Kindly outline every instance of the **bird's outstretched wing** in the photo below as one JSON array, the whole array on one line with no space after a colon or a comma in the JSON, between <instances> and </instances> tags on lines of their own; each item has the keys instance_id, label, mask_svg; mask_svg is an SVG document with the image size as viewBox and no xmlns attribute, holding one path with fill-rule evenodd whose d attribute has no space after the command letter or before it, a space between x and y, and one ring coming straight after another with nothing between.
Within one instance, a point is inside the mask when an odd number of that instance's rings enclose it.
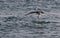
<instances>
[{"instance_id":1,"label":"bird's outstretched wing","mask_svg":"<svg viewBox=\"0 0 60 38\"><path fill-rule=\"evenodd\" d=\"M26 16L37 12L32 11L34 12L30 12L27 14L24 15Z\"/></svg>"},{"instance_id":2,"label":"bird's outstretched wing","mask_svg":"<svg viewBox=\"0 0 60 38\"><path fill-rule=\"evenodd\" d=\"M29 13L24 15L24 17L19 20L21 20L25 18L26 16L37 12L32 11L34 12L29 12Z\"/></svg>"}]
</instances>

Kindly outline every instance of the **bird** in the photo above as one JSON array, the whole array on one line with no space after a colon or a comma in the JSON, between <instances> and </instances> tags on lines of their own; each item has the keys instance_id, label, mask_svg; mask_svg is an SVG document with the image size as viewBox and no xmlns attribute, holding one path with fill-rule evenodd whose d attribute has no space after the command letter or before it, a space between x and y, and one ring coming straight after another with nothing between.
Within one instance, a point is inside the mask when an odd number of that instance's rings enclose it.
<instances>
[{"instance_id":1,"label":"bird","mask_svg":"<svg viewBox=\"0 0 60 38\"><path fill-rule=\"evenodd\" d=\"M38 16L37 17L39 18L39 15L44 14L44 12L40 10L34 10L36 11L32 11L27 14L24 15L26 16L32 14L37 14Z\"/></svg>"},{"instance_id":2,"label":"bird","mask_svg":"<svg viewBox=\"0 0 60 38\"><path fill-rule=\"evenodd\" d=\"M27 14L24 15L27 15L34 14L34 13L38 15L44 14L44 12L42 11L32 11Z\"/></svg>"},{"instance_id":3,"label":"bird","mask_svg":"<svg viewBox=\"0 0 60 38\"><path fill-rule=\"evenodd\" d=\"M37 14L38 16L37 17L39 20L39 15L44 14L44 12L40 10L34 10L36 11L31 11L24 15L24 17L19 20L25 19L24 18L28 15L33 14Z\"/></svg>"}]
</instances>

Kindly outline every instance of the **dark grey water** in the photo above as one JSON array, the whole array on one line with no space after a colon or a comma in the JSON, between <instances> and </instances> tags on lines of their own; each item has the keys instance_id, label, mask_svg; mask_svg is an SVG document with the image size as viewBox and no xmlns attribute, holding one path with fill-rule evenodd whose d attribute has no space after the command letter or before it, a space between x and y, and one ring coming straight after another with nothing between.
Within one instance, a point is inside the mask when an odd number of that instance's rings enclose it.
<instances>
[{"instance_id":1,"label":"dark grey water","mask_svg":"<svg viewBox=\"0 0 60 38\"><path fill-rule=\"evenodd\" d=\"M60 0L0 0L0 38L60 38ZM34 15L25 16L23 16L29 12L29 11L36 10L40 10L40 9L45 12L46 15L43 15L39 17L41 18L37 19L37 16L33 14Z\"/></svg>"}]
</instances>

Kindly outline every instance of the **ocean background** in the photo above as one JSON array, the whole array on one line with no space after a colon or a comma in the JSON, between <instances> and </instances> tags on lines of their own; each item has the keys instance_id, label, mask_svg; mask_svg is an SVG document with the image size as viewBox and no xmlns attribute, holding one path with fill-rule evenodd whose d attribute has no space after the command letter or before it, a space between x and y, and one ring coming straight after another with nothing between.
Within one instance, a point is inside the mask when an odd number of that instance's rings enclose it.
<instances>
[{"instance_id":1,"label":"ocean background","mask_svg":"<svg viewBox=\"0 0 60 38\"><path fill-rule=\"evenodd\" d=\"M0 0L0 38L60 38L60 0ZM33 15L35 14L26 16L24 15L28 13L31 11L33 11L34 10L40 10L45 11L43 12L47 15L45 15L40 16L39 20L37 17L37 15Z\"/></svg>"}]
</instances>

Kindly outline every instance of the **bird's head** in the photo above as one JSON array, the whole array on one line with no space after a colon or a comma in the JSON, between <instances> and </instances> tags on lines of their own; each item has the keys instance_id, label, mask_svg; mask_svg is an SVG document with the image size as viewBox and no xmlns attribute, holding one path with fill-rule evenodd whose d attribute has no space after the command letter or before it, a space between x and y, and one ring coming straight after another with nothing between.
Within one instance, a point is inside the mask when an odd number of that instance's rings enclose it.
<instances>
[{"instance_id":1,"label":"bird's head","mask_svg":"<svg viewBox=\"0 0 60 38\"><path fill-rule=\"evenodd\" d=\"M44 15L46 14L42 11L40 11L40 15Z\"/></svg>"},{"instance_id":2,"label":"bird's head","mask_svg":"<svg viewBox=\"0 0 60 38\"><path fill-rule=\"evenodd\" d=\"M42 11L38 11L41 13L39 14L44 14L44 12Z\"/></svg>"}]
</instances>

